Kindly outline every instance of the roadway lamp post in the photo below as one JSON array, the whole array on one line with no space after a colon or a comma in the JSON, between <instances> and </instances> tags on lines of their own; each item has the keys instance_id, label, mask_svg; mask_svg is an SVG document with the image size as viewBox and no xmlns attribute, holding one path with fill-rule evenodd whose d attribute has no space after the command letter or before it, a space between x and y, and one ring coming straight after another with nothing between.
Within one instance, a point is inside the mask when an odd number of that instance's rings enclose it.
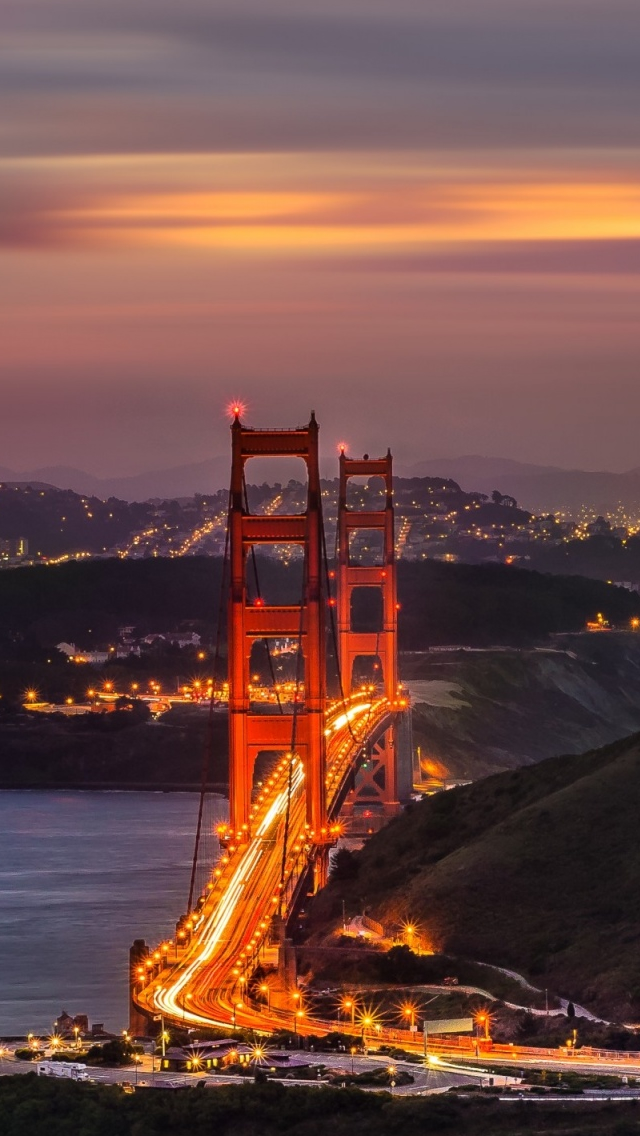
<instances>
[{"instance_id":1,"label":"roadway lamp post","mask_svg":"<svg viewBox=\"0 0 640 1136\"><path fill-rule=\"evenodd\" d=\"M346 998L342 1001L341 1006L342 1010L346 1012L351 1011L351 1022L353 1028L355 1025L355 1014L356 1004L354 999L350 998Z\"/></svg>"},{"instance_id":2,"label":"roadway lamp post","mask_svg":"<svg viewBox=\"0 0 640 1136\"><path fill-rule=\"evenodd\" d=\"M415 1020L416 1016L416 1007L412 1005L408 1005L404 1007L403 1012L404 1015L409 1021L410 1032L416 1032L416 1024Z\"/></svg>"},{"instance_id":3,"label":"roadway lamp post","mask_svg":"<svg viewBox=\"0 0 640 1136\"><path fill-rule=\"evenodd\" d=\"M300 1001L301 997L300 993L297 991L292 994L292 999L294 1003L293 1016L293 1030L294 1034L297 1034L297 1014L300 1007Z\"/></svg>"},{"instance_id":4,"label":"roadway lamp post","mask_svg":"<svg viewBox=\"0 0 640 1136\"><path fill-rule=\"evenodd\" d=\"M268 1012L270 1012L270 987L266 982L260 986L260 992L265 995L266 995L267 1007Z\"/></svg>"},{"instance_id":5,"label":"roadway lamp post","mask_svg":"<svg viewBox=\"0 0 640 1136\"><path fill-rule=\"evenodd\" d=\"M238 1002L233 1004L233 1013L232 1024L234 1032L237 1028L236 1015L237 1010L242 1009L244 1003Z\"/></svg>"}]
</instances>

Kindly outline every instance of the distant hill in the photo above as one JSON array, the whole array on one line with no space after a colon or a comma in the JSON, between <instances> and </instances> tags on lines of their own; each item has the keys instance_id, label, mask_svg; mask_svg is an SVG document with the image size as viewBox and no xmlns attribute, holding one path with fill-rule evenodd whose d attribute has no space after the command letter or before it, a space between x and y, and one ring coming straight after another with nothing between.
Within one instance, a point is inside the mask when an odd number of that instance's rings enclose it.
<instances>
[{"instance_id":1,"label":"distant hill","mask_svg":"<svg viewBox=\"0 0 640 1136\"><path fill-rule=\"evenodd\" d=\"M611 512L619 506L640 515L640 467L624 473L594 472L526 463L506 458L493 458L476 455L424 460L412 466L405 465L397 454L396 469L401 476L449 478L458 483L464 491L491 494L494 489L515 497L523 508L535 512L567 511L575 514L585 505L600 513ZM50 466L20 472L0 466L0 483L45 484L104 499L115 497L126 502L178 498L214 492L229 485L230 457L226 454L208 460L124 477L100 478L74 467ZM267 480L287 480L292 476L290 466L271 462ZM323 462L325 476L331 476L333 467Z\"/></svg>"},{"instance_id":2,"label":"distant hill","mask_svg":"<svg viewBox=\"0 0 640 1136\"><path fill-rule=\"evenodd\" d=\"M581 756L552 758L539 764L496 775L414 805L373 838L358 856L356 878L331 884L312 907L312 924L341 916L342 901L387 923L411 919L437 949L521 971L540 987L546 987L612 1018L637 1021L640 1014L640 849L637 834L640 799L640 734Z\"/></svg>"},{"instance_id":3,"label":"distant hill","mask_svg":"<svg viewBox=\"0 0 640 1136\"><path fill-rule=\"evenodd\" d=\"M111 497L126 501L145 501L155 498L164 499L190 497L197 493L210 493L227 486L229 479L229 459L227 455L205 461L126 477L102 479L72 467L54 466L19 472L0 467L0 482L38 484L43 483L105 500Z\"/></svg>"},{"instance_id":4,"label":"distant hill","mask_svg":"<svg viewBox=\"0 0 640 1136\"><path fill-rule=\"evenodd\" d=\"M622 473L562 469L519 462L511 459L489 458L477 455L456 458L428 459L417 464L405 472L415 476L436 475L453 478L464 490L490 493L495 489L515 497L522 507L534 512L566 511L576 514L584 505L600 513L612 512L620 506L636 515L640 515L640 468Z\"/></svg>"},{"instance_id":5,"label":"distant hill","mask_svg":"<svg viewBox=\"0 0 640 1136\"><path fill-rule=\"evenodd\" d=\"M4 539L27 538L31 556L41 555L55 557L74 551L81 551L100 554L120 542L126 542L132 532L147 524L152 516L153 506L149 504L124 502L120 500L81 495L67 489L59 489L45 483L36 481L25 484L0 482L0 537Z\"/></svg>"},{"instance_id":6,"label":"distant hill","mask_svg":"<svg viewBox=\"0 0 640 1136\"><path fill-rule=\"evenodd\" d=\"M434 475L437 470L439 476L450 477L459 483L465 483L468 490L473 482L473 489L480 489L480 480L487 484L492 483L497 479L532 476L551 473L562 473L567 471L561 468L521 462L514 459L476 455L467 455L459 457L434 458L421 461L410 468L411 475L420 477Z\"/></svg>"},{"instance_id":7,"label":"distant hill","mask_svg":"<svg viewBox=\"0 0 640 1136\"><path fill-rule=\"evenodd\" d=\"M473 565L426 562L399 562L398 573L400 646L402 650L421 651L427 647L453 643L483 646L497 643L519 645L543 641L550 633L579 631L598 610L614 623L628 624L629 619L640 614L640 596L598 580L546 575L502 565ZM116 626L148 619L203 620L213 630L213 612L217 610L222 564L221 558L196 556L183 558L109 559L11 569L0 572L0 635L27 631L42 636L41 623L44 619L53 643L73 635L85 643L83 622L91 629L100 615ZM260 562L261 588L271 603L286 603L290 594L290 572L278 560L266 558ZM365 610L362 629L367 630Z\"/></svg>"}]
</instances>

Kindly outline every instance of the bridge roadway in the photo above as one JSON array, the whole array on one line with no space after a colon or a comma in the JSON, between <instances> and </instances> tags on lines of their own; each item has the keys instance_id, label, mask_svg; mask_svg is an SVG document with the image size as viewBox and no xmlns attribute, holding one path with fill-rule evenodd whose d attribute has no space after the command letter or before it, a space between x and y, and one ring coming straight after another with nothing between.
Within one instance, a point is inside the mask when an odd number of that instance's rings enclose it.
<instances>
[{"instance_id":1,"label":"bridge roadway","mask_svg":"<svg viewBox=\"0 0 640 1136\"><path fill-rule=\"evenodd\" d=\"M136 974L135 1000L143 1010L189 1025L246 1026L266 1031L295 1027L300 1033L323 1032L335 1028L335 1022L308 1021L294 1011L253 1004L246 996L246 984L267 941L272 916L281 910L285 916L297 883L302 879L316 850L330 834L313 834L306 822L303 766L298 756L282 758L253 803L251 819L252 833L248 844L230 844L213 873L202 909L191 917L184 948L163 944ZM329 818L337 814L348 778L365 741L378 735L389 723L394 710L384 697L366 701L359 695L330 709L326 717L327 754L326 787ZM289 823L284 881L281 877L290 759L292 763Z\"/></svg>"}]
</instances>

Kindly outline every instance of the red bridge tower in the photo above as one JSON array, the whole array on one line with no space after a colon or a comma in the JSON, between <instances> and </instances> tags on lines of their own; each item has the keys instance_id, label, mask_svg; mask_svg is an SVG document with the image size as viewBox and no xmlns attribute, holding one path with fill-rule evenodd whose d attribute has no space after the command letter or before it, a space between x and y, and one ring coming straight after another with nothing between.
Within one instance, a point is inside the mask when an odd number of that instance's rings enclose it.
<instances>
[{"instance_id":1,"label":"red bridge tower","mask_svg":"<svg viewBox=\"0 0 640 1136\"><path fill-rule=\"evenodd\" d=\"M345 695L353 693L355 661L359 658L371 658L376 668L380 668L383 690L390 704L396 705L398 698L397 639L397 617L398 613L394 540L392 458L390 450L385 457L378 459L350 459L341 451L338 512L338 626L340 665ZM354 806L370 804L388 815L399 811L397 772L396 726L390 726L373 748L364 768L359 771L355 789L346 802L345 811L351 812ZM378 631L353 630L353 595L355 590L363 587L377 590L381 595L381 625ZM350 477L380 477L384 484L384 507L378 510L360 510L348 507L348 484ZM358 563L352 552L353 538L365 533L379 538L378 562L373 565Z\"/></svg>"},{"instance_id":2,"label":"red bridge tower","mask_svg":"<svg viewBox=\"0 0 640 1136\"><path fill-rule=\"evenodd\" d=\"M307 427L291 430L259 430L243 427L237 413L232 425L232 465L230 507L230 557L231 575L228 614L229 648L230 788L230 825L239 840L248 837L253 774L256 757L261 751L290 752L295 737L295 750L304 764L307 819L317 844L324 842L326 831L324 709L326 692L320 476L318 461L318 427L313 413ZM294 713L267 714L251 712L249 686L251 649L255 641L285 638L299 639L303 660L304 701ZM245 484L245 464L254 457L300 457L307 466L308 492L306 511L298 515L251 515L247 508ZM263 544L298 544L304 548L304 579L302 603L283 606L266 605L260 597L250 605L247 594L247 555L253 547Z\"/></svg>"}]
</instances>

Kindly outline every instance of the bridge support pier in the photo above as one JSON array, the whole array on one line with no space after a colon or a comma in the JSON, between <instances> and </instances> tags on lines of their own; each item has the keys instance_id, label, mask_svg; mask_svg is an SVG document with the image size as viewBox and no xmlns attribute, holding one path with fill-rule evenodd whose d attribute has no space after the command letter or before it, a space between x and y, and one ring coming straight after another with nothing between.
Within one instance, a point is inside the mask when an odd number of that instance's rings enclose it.
<instances>
[{"instance_id":1,"label":"bridge support pier","mask_svg":"<svg viewBox=\"0 0 640 1136\"><path fill-rule=\"evenodd\" d=\"M275 984L272 993L273 1003L281 1008L289 1009L289 999L291 992L297 989L297 971L295 950L291 939L286 936L286 922L279 914L272 917L269 939L271 945L277 947L277 968Z\"/></svg>"},{"instance_id":2,"label":"bridge support pier","mask_svg":"<svg viewBox=\"0 0 640 1136\"><path fill-rule=\"evenodd\" d=\"M313 869L313 894L315 894L320 890L325 887L328 881L329 871L329 850L327 846L318 848L314 862Z\"/></svg>"},{"instance_id":3,"label":"bridge support pier","mask_svg":"<svg viewBox=\"0 0 640 1136\"><path fill-rule=\"evenodd\" d=\"M150 1032L148 1016L138 1007L134 996L135 990L141 986L137 974L139 966L144 966L150 954L149 947L144 939L136 939L130 948L129 957L129 1034L134 1037L139 1036L148 1036Z\"/></svg>"}]
</instances>

